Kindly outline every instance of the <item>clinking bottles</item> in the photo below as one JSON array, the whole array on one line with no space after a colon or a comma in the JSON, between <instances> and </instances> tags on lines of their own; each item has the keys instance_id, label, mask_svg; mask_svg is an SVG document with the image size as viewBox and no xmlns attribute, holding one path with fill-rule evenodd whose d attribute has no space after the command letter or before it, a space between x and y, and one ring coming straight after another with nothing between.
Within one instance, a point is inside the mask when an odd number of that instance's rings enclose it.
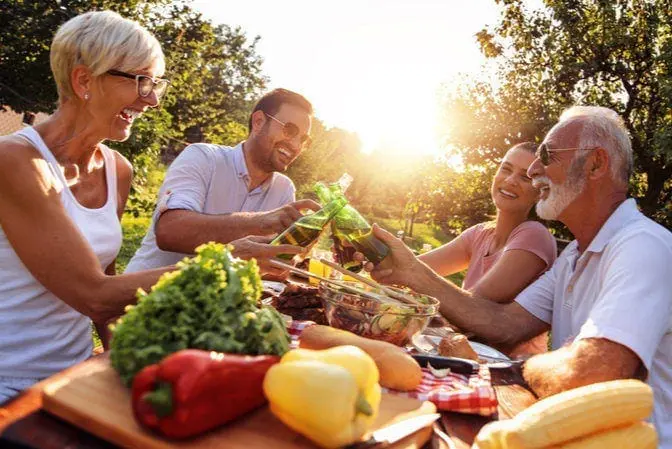
<instances>
[{"instance_id":1,"label":"clinking bottles","mask_svg":"<svg viewBox=\"0 0 672 449\"><path fill-rule=\"evenodd\" d=\"M272 245L289 244L302 247L306 249L302 254L306 254L319 237L323 229L342 208L347 204L347 200L342 194L330 195L325 195L324 191L329 189L323 184L317 182L315 189L320 199L328 197L330 199L323 208L312 214L306 215L300 218L274 239L271 243ZM281 254L277 257L290 260L295 256L291 254Z\"/></svg>"},{"instance_id":2,"label":"clinking bottles","mask_svg":"<svg viewBox=\"0 0 672 449\"><path fill-rule=\"evenodd\" d=\"M369 224L353 206L346 204L334 217L332 229L334 236L342 240L345 239L358 251L364 254L365 257L374 264L378 264L387 256L389 249L386 245L372 234L372 228ZM353 179L345 173L338 182L330 185L328 191L317 192L320 200L324 200L342 195ZM351 258L346 257L348 252L342 251L340 257L339 263L352 271L358 271L362 268L353 263L351 267L345 266L350 262ZM335 245L337 250L339 245Z\"/></svg>"},{"instance_id":3,"label":"clinking bottles","mask_svg":"<svg viewBox=\"0 0 672 449\"><path fill-rule=\"evenodd\" d=\"M338 213L334 219L334 223L337 230L337 235L341 235L345 237L355 249L363 254L370 261L374 264L378 264L386 257L389 252L389 248L383 242L373 235L372 228L369 224L354 207L347 205Z\"/></svg>"}]
</instances>

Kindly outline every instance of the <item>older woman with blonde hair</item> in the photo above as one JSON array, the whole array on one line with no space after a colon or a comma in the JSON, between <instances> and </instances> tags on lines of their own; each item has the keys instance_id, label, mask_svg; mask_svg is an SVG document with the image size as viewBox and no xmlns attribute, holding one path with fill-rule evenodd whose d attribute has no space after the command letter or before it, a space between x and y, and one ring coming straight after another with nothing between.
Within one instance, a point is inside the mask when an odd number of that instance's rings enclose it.
<instances>
[{"instance_id":1,"label":"older woman with blonde hair","mask_svg":"<svg viewBox=\"0 0 672 449\"><path fill-rule=\"evenodd\" d=\"M85 13L68 21L56 33L50 50L51 65L59 96L59 108L44 122L0 139L0 357L0 403L41 379L87 358L92 354L91 322L102 324L123 313L124 307L133 302L138 287L149 288L166 269L115 276L115 260L122 242L120 220L129 192L132 175L131 165L125 158L102 143L106 140L123 141L130 137L132 122L150 107L156 107L168 84L163 76L164 56L157 40L142 26L111 11Z\"/></svg>"}]
</instances>

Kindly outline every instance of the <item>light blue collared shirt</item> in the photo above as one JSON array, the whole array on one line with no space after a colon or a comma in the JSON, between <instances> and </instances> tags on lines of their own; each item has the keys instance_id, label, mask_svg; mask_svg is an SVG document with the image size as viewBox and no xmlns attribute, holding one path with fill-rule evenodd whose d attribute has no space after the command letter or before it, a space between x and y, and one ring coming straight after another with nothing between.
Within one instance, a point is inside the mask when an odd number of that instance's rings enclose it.
<instances>
[{"instance_id":1,"label":"light blue collared shirt","mask_svg":"<svg viewBox=\"0 0 672 449\"><path fill-rule=\"evenodd\" d=\"M175 160L169 168L159 194L156 208L153 215L151 224L141 246L126 268L126 272L140 271L174 264L189 254L170 252L159 249L156 242L155 225L160 215L167 210L178 209L188 210L211 215L241 212L255 212L271 210L295 201L295 186L288 177L279 173L273 173L263 184L248 192L250 179L243 152L242 143L233 148L219 145L200 143L188 146Z\"/></svg>"}]
</instances>

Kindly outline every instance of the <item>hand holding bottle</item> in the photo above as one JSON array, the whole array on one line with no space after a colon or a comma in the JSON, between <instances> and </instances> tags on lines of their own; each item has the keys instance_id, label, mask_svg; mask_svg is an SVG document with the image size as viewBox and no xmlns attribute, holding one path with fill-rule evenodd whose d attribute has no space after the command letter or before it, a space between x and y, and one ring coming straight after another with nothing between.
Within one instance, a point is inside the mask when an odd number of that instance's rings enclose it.
<instances>
[{"instance_id":1,"label":"hand holding bottle","mask_svg":"<svg viewBox=\"0 0 672 449\"><path fill-rule=\"evenodd\" d=\"M358 260L365 262L364 268L371 273L372 278L381 283L407 286L415 290L421 290L420 286L415 286L414 281L419 278L416 273L428 267L419 261L410 249L399 239L389 232L374 224L372 230L372 235L383 243L390 251L381 263L375 264L371 261L367 261L366 255L361 252L357 252L354 257Z\"/></svg>"},{"instance_id":2,"label":"hand holding bottle","mask_svg":"<svg viewBox=\"0 0 672 449\"><path fill-rule=\"evenodd\" d=\"M301 210L309 210L318 211L321 207L319 203L309 199L305 199L290 203L276 209L258 214L259 226L262 235L267 235L280 233L287 228L293 223L303 217Z\"/></svg>"}]
</instances>

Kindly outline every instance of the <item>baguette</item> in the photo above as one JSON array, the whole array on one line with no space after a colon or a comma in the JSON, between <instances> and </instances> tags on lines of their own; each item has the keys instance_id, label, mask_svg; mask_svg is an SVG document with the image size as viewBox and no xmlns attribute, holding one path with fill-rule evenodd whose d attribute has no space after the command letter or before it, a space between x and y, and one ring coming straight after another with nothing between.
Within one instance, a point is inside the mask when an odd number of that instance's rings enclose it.
<instances>
[{"instance_id":1,"label":"baguette","mask_svg":"<svg viewBox=\"0 0 672 449\"><path fill-rule=\"evenodd\" d=\"M299 346L308 349L326 349L337 346L346 345L356 346L363 350L374 359L380 374L380 384L387 388L404 391L410 391L418 387L422 380L422 370L416 361L402 349L390 343L362 337L347 331L321 325L312 325L301 332Z\"/></svg>"}]
</instances>

